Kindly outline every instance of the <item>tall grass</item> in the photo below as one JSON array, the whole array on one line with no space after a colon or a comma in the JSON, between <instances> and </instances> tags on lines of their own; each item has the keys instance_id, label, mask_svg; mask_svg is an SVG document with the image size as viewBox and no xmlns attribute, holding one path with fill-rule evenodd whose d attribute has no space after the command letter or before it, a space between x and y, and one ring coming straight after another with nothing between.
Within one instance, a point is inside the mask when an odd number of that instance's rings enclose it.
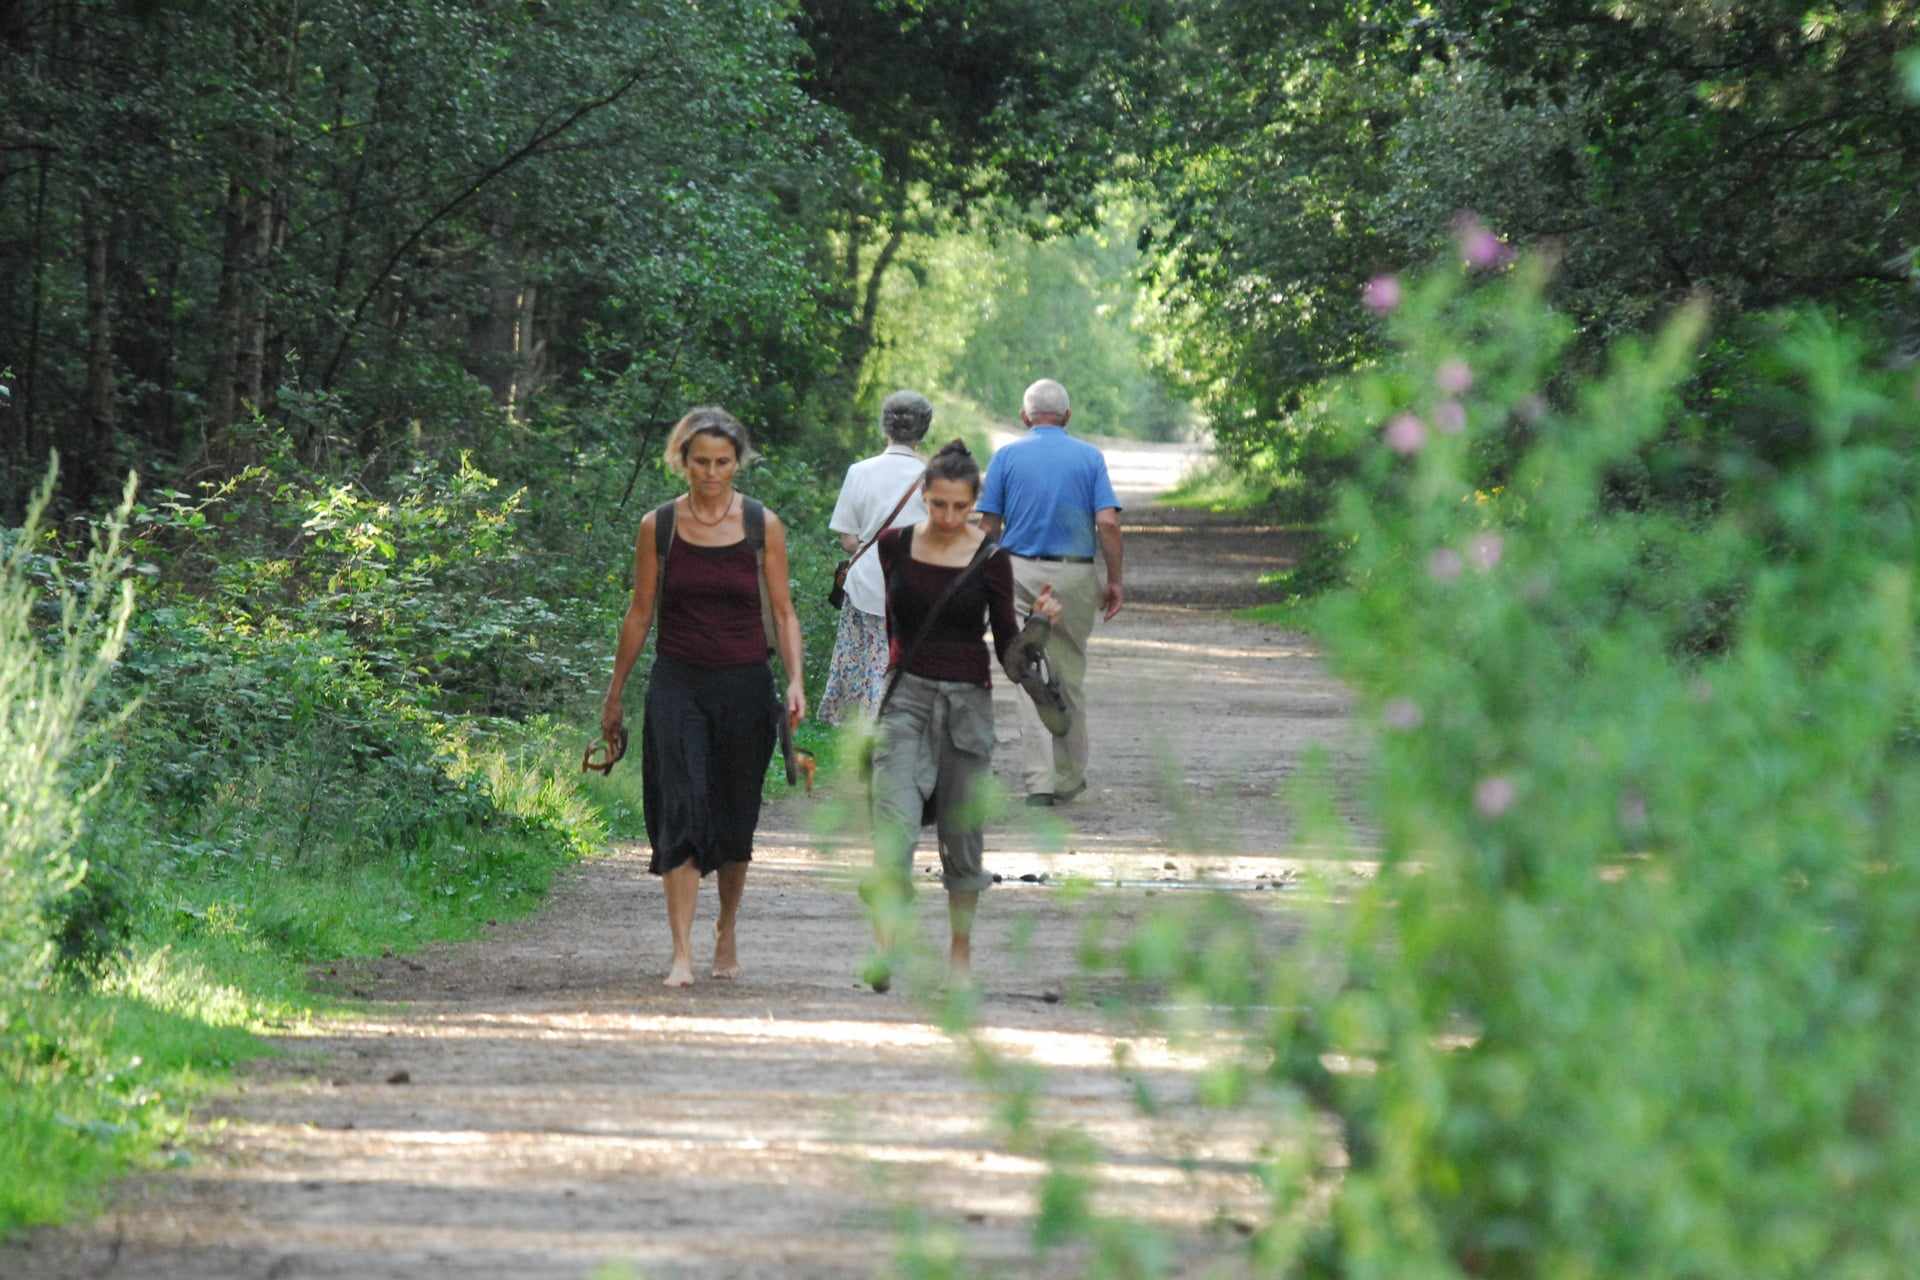
<instances>
[{"instance_id":1,"label":"tall grass","mask_svg":"<svg viewBox=\"0 0 1920 1280\"><path fill-rule=\"evenodd\" d=\"M80 831L86 796L76 793L70 764L113 715L102 715L91 702L123 646L133 605L132 587L125 581L121 541L134 490L131 478L119 510L97 530L76 581L69 581L58 560L41 553L42 519L57 476L57 460L33 497L23 528L7 532L0 546L0 978L0 1010L47 979L56 951L49 908L80 881L86 868L71 856Z\"/></svg>"}]
</instances>

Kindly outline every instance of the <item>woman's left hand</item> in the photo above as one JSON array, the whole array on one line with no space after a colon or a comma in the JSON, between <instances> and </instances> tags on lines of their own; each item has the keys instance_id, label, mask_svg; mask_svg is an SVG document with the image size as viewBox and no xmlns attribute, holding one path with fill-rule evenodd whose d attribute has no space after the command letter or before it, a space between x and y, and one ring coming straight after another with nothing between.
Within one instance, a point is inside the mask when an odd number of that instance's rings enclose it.
<instances>
[{"instance_id":1,"label":"woman's left hand","mask_svg":"<svg viewBox=\"0 0 1920 1280\"><path fill-rule=\"evenodd\" d=\"M807 707L804 687L797 682L789 685L786 694L786 710L790 730L797 729L799 724L805 717Z\"/></svg>"}]
</instances>

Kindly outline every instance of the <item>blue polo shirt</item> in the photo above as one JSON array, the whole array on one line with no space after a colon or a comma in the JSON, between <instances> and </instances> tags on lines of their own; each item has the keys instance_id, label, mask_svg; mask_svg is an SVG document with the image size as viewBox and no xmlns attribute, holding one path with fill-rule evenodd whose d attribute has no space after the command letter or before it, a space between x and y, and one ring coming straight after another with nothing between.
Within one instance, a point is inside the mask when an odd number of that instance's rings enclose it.
<instances>
[{"instance_id":1,"label":"blue polo shirt","mask_svg":"<svg viewBox=\"0 0 1920 1280\"><path fill-rule=\"evenodd\" d=\"M977 510L1002 518L1001 544L1012 554L1023 557L1052 556L1092 557L1096 552L1094 514L1104 508L1120 509L1103 456L1095 446L1070 436L1063 426L1035 425L1023 437L995 451L990 462Z\"/></svg>"}]
</instances>

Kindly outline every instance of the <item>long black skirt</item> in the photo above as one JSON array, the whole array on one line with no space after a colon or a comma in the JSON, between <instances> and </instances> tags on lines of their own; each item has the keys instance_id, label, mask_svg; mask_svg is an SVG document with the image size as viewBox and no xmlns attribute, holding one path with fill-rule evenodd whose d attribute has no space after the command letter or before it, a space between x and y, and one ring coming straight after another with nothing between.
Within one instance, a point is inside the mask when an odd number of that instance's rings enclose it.
<instances>
[{"instance_id":1,"label":"long black skirt","mask_svg":"<svg viewBox=\"0 0 1920 1280\"><path fill-rule=\"evenodd\" d=\"M761 804L763 782L777 739L777 716L768 664L708 669L666 656L654 663L646 697L642 757L644 817L652 852L650 871L659 876L688 861L695 861L702 877L725 863L750 860Z\"/></svg>"}]
</instances>

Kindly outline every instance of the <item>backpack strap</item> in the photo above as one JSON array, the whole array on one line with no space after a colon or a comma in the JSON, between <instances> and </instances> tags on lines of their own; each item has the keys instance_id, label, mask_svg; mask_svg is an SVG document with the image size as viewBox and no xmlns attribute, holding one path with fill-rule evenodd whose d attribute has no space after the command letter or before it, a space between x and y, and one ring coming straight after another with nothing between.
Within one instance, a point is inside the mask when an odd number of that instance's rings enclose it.
<instances>
[{"instance_id":1,"label":"backpack strap","mask_svg":"<svg viewBox=\"0 0 1920 1280\"><path fill-rule=\"evenodd\" d=\"M742 515L746 539L754 552L763 626L769 659L779 655L766 577L765 557L766 517L764 505L752 498L742 495ZM775 680L771 689L778 745L782 756L787 786L798 785L800 764L779 684Z\"/></svg>"},{"instance_id":2,"label":"backpack strap","mask_svg":"<svg viewBox=\"0 0 1920 1280\"><path fill-rule=\"evenodd\" d=\"M671 499L654 509L653 514L655 522L654 543L656 554L656 575L653 608L642 638L651 630L661 614L666 576L667 561L674 539L676 500Z\"/></svg>"},{"instance_id":3,"label":"backpack strap","mask_svg":"<svg viewBox=\"0 0 1920 1280\"><path fill-rule=\"evenodd\" d=\"M763 554L766 538L766 515L764 505L755 499L742 495L742 513L746 539L757 555Z\"/></svg>"},{"instance_id":4,"label":"backpack strap","mask_svg":"<svg viewBox=\"0 0 1920 1280\"><path fill-rule=\"evenodd\" d=\"M770 657L777 653L777 641L765 573L765 551L766 529L764 504L743 495L742 515L746 538L754 553L763 629Z\"/></svg>"},{"instance_id":5,"label":"backpack strap","mask_svg":"<svg viewBox=\"0 0 1920 1280\"><path fill-rule=\"evenodd\" d=\"M673 539L676 515L677 499L670 499L655 509L655 546L657 559L663 564Z\"/></svg>"}]
</instances>

